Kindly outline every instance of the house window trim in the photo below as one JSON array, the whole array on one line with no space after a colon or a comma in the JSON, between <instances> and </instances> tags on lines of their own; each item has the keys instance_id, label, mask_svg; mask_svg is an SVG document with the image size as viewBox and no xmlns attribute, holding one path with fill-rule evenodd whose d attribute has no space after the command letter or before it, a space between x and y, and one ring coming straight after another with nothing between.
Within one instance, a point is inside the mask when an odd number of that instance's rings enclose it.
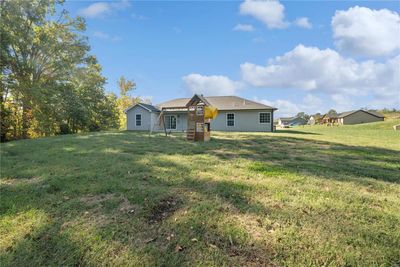
<instances>
[{"instance_id":1,"label":"house window trim","mask_svg":"<svg viewBox=\"0 0 400 267\"><path fill-rule=\"evenodd\" d=\"M140 127L144 124L142 124L142 119L143 117L141 113L135 113L135 125L136 127ZM140 125L138 125L137 115L140 115Z\"/></svg>"},{"instance_id":2,"label":"house window trim","mask_svg":"<svg viewBox=\"0 0 400 267\"><path fill-rule=\"evenodd\" d=\"M177 123L178 125L177 115L164 115L165 125L166 130L177 130ZM166 117L175 117L175 128L166 128L167 124L166 123Z\"/></svg>"},{"instance_id":3,"label":"house window trim","mask_svg":"<svg viewBox=\"0 0 400 267\"><path fill-rule=\"evenodd\" d=\"M258 115L258 123L263 125L267 124L271 124L272 117L272 113L269 111L265 112L259 112ZM261 123L260 121L260 117L261 113L269 113L270 115L270 122L265 122Z\"/></svg>"},{"instance_id":4,"label":"house window trim","mask_svg":"<svg viewBox=\"0 0 400 267\"><path fill-rule=\"evenodd\" d=\"M235 127L236 123L236 117L235 113L231 112L227 113L226 114L226 126L229 127ZM228 125L228 115L229 115L232 114L234 115L233 120L233 125Z\"/></svg>"}]
</instances>

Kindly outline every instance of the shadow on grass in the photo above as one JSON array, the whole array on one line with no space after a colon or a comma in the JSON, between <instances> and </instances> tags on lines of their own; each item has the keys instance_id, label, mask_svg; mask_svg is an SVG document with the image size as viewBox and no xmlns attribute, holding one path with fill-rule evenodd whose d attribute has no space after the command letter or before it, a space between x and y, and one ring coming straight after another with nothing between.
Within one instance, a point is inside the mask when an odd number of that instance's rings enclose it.
<instances>
[{"instance_id":1,"label":"shadow on grass","mask_svg":"<svg viewBox=\"0 0 400 267\"><path fill-rule=\"evenodd\" d=\"M146 133L123 133L98 134L76 138L70 137L39 141L29 146L16 142L2 150L2 177L10 181L1 185L0 214L16 214L32 208L44 210L51 218L52 223L35 234L25 236L19 243L8 248L5 254L11 265L31 260L39 265L63 264L72 265L91 265L105 262L117 264L108 260L118 255L122 257L143 258L143 264L164 265L200 264L204 261L217 265L247 264L268 265L283 263L297 253L305 253L301 239L305 239L305 245L315 249L322 244L314 244L311 236L302 236L297 232L287 234L298 235L289 249L271 241L258 241L234 221L235 216L251 215L257 217L257 231L279 231L279 227L288 227L300 232L303 225L314 226L325 212L323 207L311 212L275 201L261 203L255 199L254 194L274 194L267 188L256 189L244 180L218 180L199 178L198 172L213 169L213 164L220 166L233 164L232 159L242 159L254 161L250 169L253 173L267 174L273 177L281 172L303 175L312 175L322 179L329 179L369 186L371 179L398 184L400 179L398 151L367 147L355 147L320 141L313 141L293 137L259 136L241 134L236 136L222 135L207 143L191 143L178 136L167 138L158 135L149 137ZM313 229L317 233L328 240L332 230L328 221L334 221L334 226L341 225L346 235L364 236L361 241L368 240L369 244L392 248L398 246L394 239L382 238L381 232L363 228L356 228L343 222L350 221L347 212L339 209L325 215L322 229ZM131 203L139 207L134 216L115 214L116 207L113 203L92 210L78 200L87 195L112 194L126 196ZM113 223L105 226L93 225L85 235L73 238L63 231L62 225L78 219L89 220L84 215L89 210L99 216L116 217ZM160 222L149 224L147 218L162 199L179 198L180 208ZM328 262L332 260L332 255L316 255ZM193 162L179 162L182 157L193 157ZM389 249L388 260L395 259L396 253ZM266 219L275 221L281 226L265 223ZM233 225L227 228L221 228L221 222ZM385 212L381 212L374 215L381 218ZM176 249L178 245L183 246L182 251ZM370 221L375 219L366 213ZM34 183L25 182L34 178ZM310 258L313 254L304 254Z\"/></svg>"},{"instance_id":2,"label":"shadow on grass","mask_svg":"<svg viewBox=\"0 0 400 267\"><path fill-rule=\"evenodd\" d=\"M279 133L287 133L294 134L311 135L320 135L322 134L310 132L306 132L297 130L290 130L278 129L274 132Z\"/></svg>"}]
</instances>

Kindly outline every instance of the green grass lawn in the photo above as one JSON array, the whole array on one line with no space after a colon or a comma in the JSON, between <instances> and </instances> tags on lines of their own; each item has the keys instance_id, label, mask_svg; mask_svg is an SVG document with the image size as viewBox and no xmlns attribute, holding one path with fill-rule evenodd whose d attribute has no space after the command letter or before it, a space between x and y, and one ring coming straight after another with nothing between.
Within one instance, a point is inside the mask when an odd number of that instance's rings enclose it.
<instances>
[{"instance_id":1,"label":"green grass lawn","mask_svg":"<svg viewBox=\"0 0 400 267\"><path fill-rule=\"evenodd\" d=\"M391 129L400 119L386 122L353 126L331 127L322 126L300 127L272 133L213 133L209 143L188 143L181 134L168 137L137 132L105 132L9 142L1 145L0 222L0 266L99 266L140 266L199 266L209 265L262 266L267 265L290 266L396 266L400 264L400 133Z\"/></svg>"}]
</instances>

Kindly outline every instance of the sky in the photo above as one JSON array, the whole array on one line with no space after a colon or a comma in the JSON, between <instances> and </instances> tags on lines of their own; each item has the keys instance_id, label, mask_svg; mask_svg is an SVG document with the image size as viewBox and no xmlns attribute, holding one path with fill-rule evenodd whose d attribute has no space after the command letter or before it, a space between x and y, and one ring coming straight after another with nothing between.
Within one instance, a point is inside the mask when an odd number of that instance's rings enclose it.
<instances>
[{"instance_id":1,"label":"sky","mask_svg":"<svg viewBox=\"0 0 400 267\"><path fill-rule=\"evenodd\" d=\"M67 1L64 5L71 15L84 17L88 26L84 35L88 36L92 54L96 55L103 68L102 74L107 78L106 90L118 94L117 80L122 75L135 81L137 85L134 95L150 100L154 105L174 98L187 97L199 92L205 96L226 95L235 95L276 107L278 116L290 116L302 111L310 114L327 112L331 107L339 112L362 108L400 108L400 1L256 1L252 0L236 1L123 1Z\"/></svg>"}]
</instances>

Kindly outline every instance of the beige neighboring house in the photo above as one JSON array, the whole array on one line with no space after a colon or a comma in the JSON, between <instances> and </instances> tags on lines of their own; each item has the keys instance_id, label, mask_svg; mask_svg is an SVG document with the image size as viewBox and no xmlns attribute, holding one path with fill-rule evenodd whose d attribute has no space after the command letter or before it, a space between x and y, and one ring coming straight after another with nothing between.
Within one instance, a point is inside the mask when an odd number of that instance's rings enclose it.
<instances>
[{"instance_id":1,"label":"beige neighboring house","mask_svg":"<svg viewBox=\"0 0 400 267\"><path fill-rule=\"evenodd\" d=\"M384 116L374 111L362 110L361 108L360 110L356 110L352 111L344 112L338 115L338 123L344 125L358 124L382 121L384 120Z\"/></svg>"}]
</instances>

